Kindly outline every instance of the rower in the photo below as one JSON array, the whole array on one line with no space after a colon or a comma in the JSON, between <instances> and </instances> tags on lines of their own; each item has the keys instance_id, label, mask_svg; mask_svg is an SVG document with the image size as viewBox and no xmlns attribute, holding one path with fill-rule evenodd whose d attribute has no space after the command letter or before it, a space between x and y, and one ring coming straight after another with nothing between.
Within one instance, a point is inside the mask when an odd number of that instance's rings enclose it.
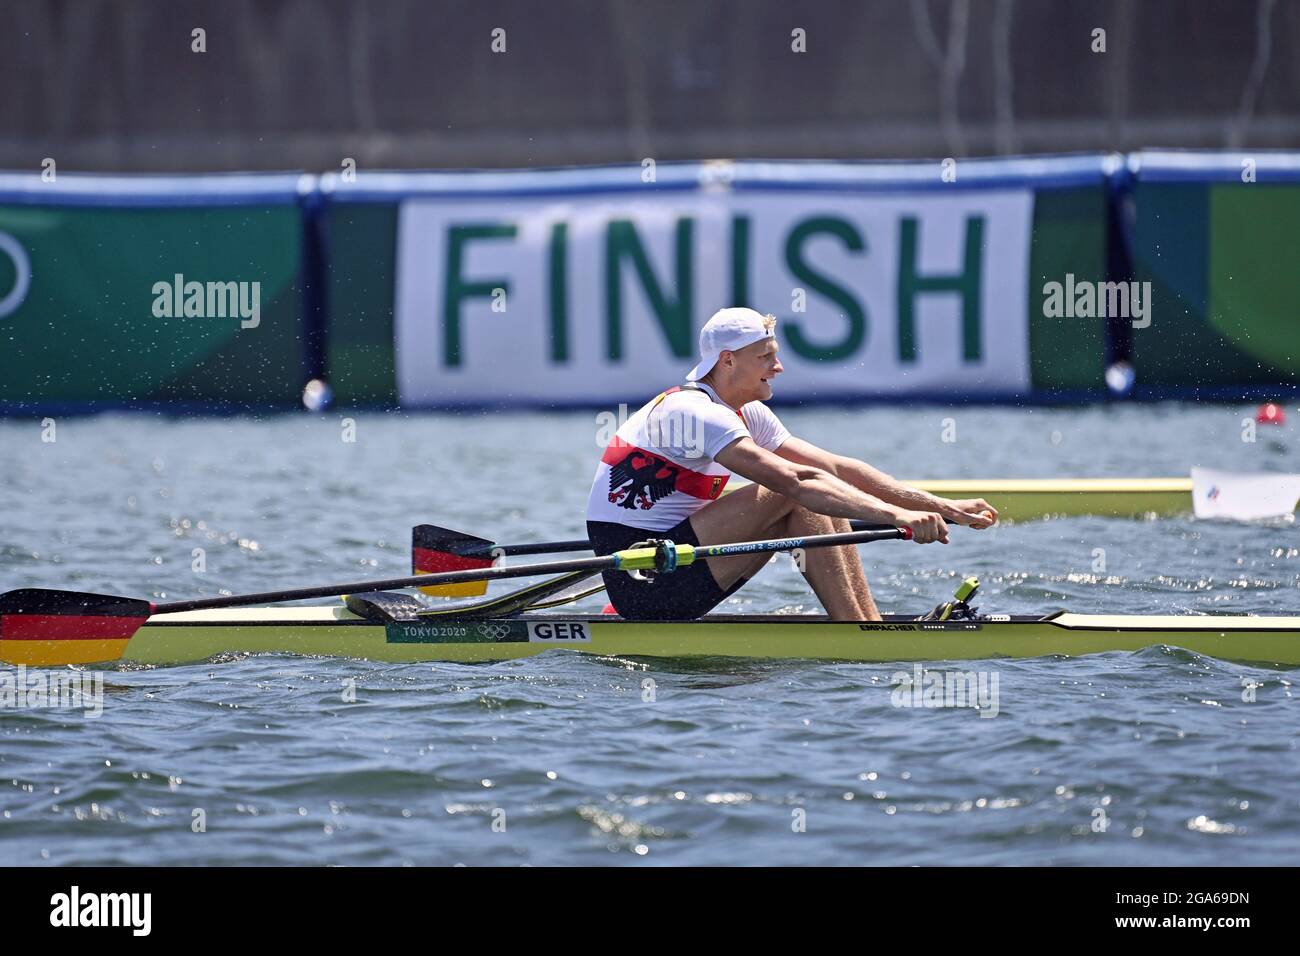
<instances>
[{"instance_id":1,"label":"rower","mask_svg":"<svg viewBox=\"0 0 1300 956\"><path fill-rule=\"evenodd\" d=\"M948 542L947 521L979 528L996 523L997 511L983 499L949 500L906 485L862 461L830 452L792 434L764 403L773 396L772 380L782 372L774 318L746 308L724 308L713 315L699 333L700 362L686 375L687 383L664 391L627 419L607 446L596 469L587 509L588 532L597 554L609 554L651 537L696 545L849 531L850 518L907 528L918 543ZM633 620L688 620L700 617L740 589L771 557L766 554L734 556L705 562L642 582L618 572L603 574L611 604L622 617ZM881 619L855 547L823 548L801 554L801 570L831 619L861 621ZM722 492L733 472L753 482L723 497Z\"/></svg>"}]
</instances>

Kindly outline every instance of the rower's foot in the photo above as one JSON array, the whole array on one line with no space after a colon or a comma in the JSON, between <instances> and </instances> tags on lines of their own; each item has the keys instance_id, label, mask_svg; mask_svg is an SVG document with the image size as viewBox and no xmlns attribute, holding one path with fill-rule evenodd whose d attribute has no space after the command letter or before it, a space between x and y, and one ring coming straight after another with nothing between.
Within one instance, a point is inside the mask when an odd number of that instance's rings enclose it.
<instances>
[{"instance_id":1,"label":"rower's foot","mask_svg":"<svg viewBox=\"0 0 1300 956\"><path fill-rule=\"evenodd\" d=\"M939 604L931 611L917 618L920 621L944 621L973 620L977 618L977 608L971 606L970 602L978 591L979 581L974 577L967 577L957 588L953 599Z\"/></svg>"}]
</instances>

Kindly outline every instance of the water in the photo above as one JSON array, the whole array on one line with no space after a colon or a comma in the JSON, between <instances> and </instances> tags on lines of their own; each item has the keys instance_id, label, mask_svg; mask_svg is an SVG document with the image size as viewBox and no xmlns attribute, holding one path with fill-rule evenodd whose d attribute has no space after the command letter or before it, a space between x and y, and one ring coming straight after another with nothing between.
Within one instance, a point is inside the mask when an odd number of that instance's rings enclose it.
<instances>
[{"instance_id":1,"label":"water","mask_svg":"<svg viewBox=\"0 0 1300 956\"><path fill-rule=\"evenodd\" d=\"M1289 864L1300 846L1300 788L1294 670L1243 665L1153 648L1070 660L967 662L953 666L997 679L997 713L893 707L894 674L910 665L596 659L559 651L496 665L396 664L265 655L181 667L108 670L103 715L91 720L69 709L0 709L0 862L16 864L603 864ZM600 426L589 412L557 415L354 416L355 442L339 416L188 420L131 414L59 420L53 444L36 421L0 420L0 587L63 586L165 599L406 573L410 525L425 520L512 540L579 536ZM981 575L985 609L1024 614L1058 607L1110 613L1300 613L1295 527L1077 519L956 533L949 547L883 543L861 549L883 609L919 612L946 596L964 574ZM1284 429L1242 442L1243 407L1166 405L1083 409L880 408L783 412L794 432L904 477L1180 475L1196 464L1242 470L1300 470L1300 456ZM729 610L814 610L808 590L786 560L775 561ZM958 441L941 440L949 417Z\"/></svg>"}]
</instances>

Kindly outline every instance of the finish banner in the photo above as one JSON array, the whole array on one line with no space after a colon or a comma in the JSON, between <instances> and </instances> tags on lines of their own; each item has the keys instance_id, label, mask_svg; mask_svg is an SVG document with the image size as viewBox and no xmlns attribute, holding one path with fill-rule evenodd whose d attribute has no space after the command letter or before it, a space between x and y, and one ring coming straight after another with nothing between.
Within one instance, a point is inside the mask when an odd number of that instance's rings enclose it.
<instances>
[{"instance_id":1,"label":"finish banner","mask_svg":"<svg viewBox=\"0 0 1300 956\"><path fill-rule=\"evenodd\" d=\"M483 403L544 404L636 402L680 381L695 361L699 328L717 308L744 305L776 315L784 374L774 385L778 400L917 396L1015 396L1031 390L1028 299L1034 191L1026 187L854 192L791 186L756 190L702 190L501 196L403 198L398 215L394 312L394 353L398 399L406 407Z\"/></svg>"}]
</instances>

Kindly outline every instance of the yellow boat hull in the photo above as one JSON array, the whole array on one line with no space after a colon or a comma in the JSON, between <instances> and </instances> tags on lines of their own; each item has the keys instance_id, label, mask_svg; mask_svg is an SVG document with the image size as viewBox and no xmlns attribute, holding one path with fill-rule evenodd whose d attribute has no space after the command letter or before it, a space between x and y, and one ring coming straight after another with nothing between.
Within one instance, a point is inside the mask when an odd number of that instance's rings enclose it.
<instances>
[{"instance_id":1,"label":"yellow boat hull","mask_svg":"<svg viewBox=\"0 0 1300 956\"><path fill-rule=\"evenodd\" d=\"M1169 517L1193 513L1191 478L1085 478L1081 479L1009 479L903 480L904 484L947 498L960 499L983 498L997 508L1001 520L1018 522L1067 517L1092 516L1123 518ZM733 492L749 483L741 479L732 479L723 493Z\"/></svg>"},{"instance_id":2,"label":"yellow boat hull","mask_svg":"<svg viewBox=\"0 0 1300 956\"><path fill-rule=\"evenodd\" d=\"M1087 479L924 480L904 482L940 496L959 499L984 498L997 508L1002 520L1026 521L1057 517L1092 516L1127 518L1163 517L1193 513L1191 478L1140 478L1112 479Z\"/></svg>"},{"instance_id":3,"label":"yellow boat hull","mask_svg":"<svg viewBox=\"0 0 1300 956\"><path fill-rule=\"evenodd\" d=\"M1062 613L1044 618L941 625L908 621L863 624L831 622L820 616L715 616L687 623L634 623L615 618L552 613L502 619L378 624L363 619L340 607L234 609L163 615L150 620L130 641L123 659L146 664L190 663L225 654L280 653L347 657L396 662L444 661L471 662L518 659L558 647L599 655L661 657L804 658L871 662L969 660L1087 654L1168 645L1223 659L1300 666L1300 618L1082 615Z\"/></svg>"}]
</instances>

